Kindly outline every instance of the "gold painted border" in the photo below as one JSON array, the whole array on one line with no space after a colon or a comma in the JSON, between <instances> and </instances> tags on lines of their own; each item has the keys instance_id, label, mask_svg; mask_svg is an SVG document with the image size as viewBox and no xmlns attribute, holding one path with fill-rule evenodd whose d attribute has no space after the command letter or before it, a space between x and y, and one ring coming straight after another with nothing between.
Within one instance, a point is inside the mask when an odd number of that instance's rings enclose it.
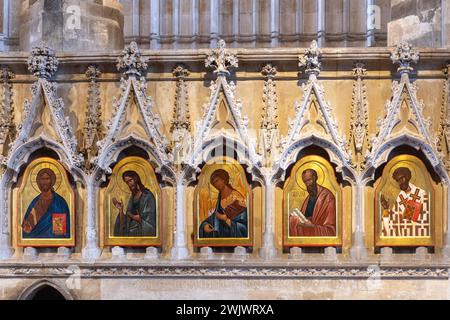
<instances>
[{"instance_id":1,"label":"gold painted border","mask_svg":"<svg viewBox=\"0 0 450 320\"><path fill-rule=\"evenodd\" d=\"M30 246L35 247L74 247L76 242L76 236L75 232L76 228L76 213L75 209L76 197L73 189L68 178L69 173L61 163L61 162L49 157L40 157L28 164L23 175L23 180L18 192L17 210L15 214L17 223L17 247L24 247ZM66 179L66 184L70 187L71 197L69 206L70 210L70 233L71 237L67 239L47 239L43 238L37 239L22 239L22 232L20 228L22 219L20 209L23 190L25 189L26 180L27 181L32 169L38 165L47 162L59 168L60 172L66 174L61 177Z\"/></svg>"},{"instance_id":2,"label":"gold painted border","mask_svg":"<svg viewBox=\"0 0 450 320\"><path fill-rule=\"evenodd\" d=\"M424 163L417 157L410 155L399 155L390 160L383 170L382 174L374 190L374 229L375 247L392 246L435 246L435 231L437 219L437 214L434 209L438 205L435 205L436 197L435 199L436 188L432 180L429 172ZM417 237L413 238L409 237L383 238L380 235L380 212L379 214L380 205L378 197L379 195L381 185L383 181L383 177L387 175L396 164L401 161L408 161L412 162L421 170L426 173L425 175L429 185L432 187L430 191L431 197L430 195L431 227L431 237Z\"/></svg>"},{"instance_id":3,"label":"gold painted border","mask_svg":"<svg viewBox=\"0 0 450 320\"><path fill-rule=\"evenodd\" d=\"M320 156L314 155L310 155L302 158L295 164L288 179L286 181L283 190L283 247L315 247L338 246L343 246L343 199L342 188L337 182L334 169L326 159ZM289 193L296 174L300 167L310 162L319 162L325 167L327 171L326 173L330 180L335 190L340 190L335 194L336 200L337 217L336 230L336 237L289 237L289 229L288 206L287 197Z\"/></svg>"},{"instance_id":4,"label":"gold painted border","mask_svg":"<svg viewBox=\"0 0 450 320\"><path fill-rule=\"evenodd\" d=\"M110 235L110 229L109 227L111 223L110 208L111 202L107 193L110 186L109 183L105 190L103 205L103 217L102 221L104 233L105 246L137 246L135 247L143 246L162 246L162 192L153 167L148 161L141 157L135 156L127 156L116 164L113 169L112 176L117 175L118 171L129 163L132 162L137 162L149 169L151 177L157 186L156 202L157 236L153 237L115 237Z\"/></svg>"},{"instance_id":5,"label":"gold painted border","mask_svg":"<svg viewBox=\"0 0 450 320\"><path fill-rule=\"evenodd\" d=\"M225 238L201 239L198 237L199 215L198 195L199 189L197 184L194 194L194 236L193 247L216 247L220 246L224 247L228 246L231 247L236 246L253 247L253 191L246 178L245 171L241 164L236 160L226 156L221 157L216 157L207 161L204 167L215 164L218 162L230 163L231 164L238 165L242 171L242 175L247 189L248 227L248 238ZM200 177L204 171L203 169Z\"/></svg>"}]
</instances>

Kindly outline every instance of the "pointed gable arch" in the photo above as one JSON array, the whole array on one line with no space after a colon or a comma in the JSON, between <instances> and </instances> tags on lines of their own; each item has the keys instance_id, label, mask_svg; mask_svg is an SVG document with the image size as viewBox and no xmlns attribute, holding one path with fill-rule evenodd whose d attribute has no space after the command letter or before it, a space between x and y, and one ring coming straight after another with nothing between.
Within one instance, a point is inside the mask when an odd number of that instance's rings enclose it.
<instances>
[{"instance_id":1,"label":"pointed gable arch","mask_svg":"<svg viewBox=\"0 0 450 320\"><path fill-rule=\"evenodd\" d=\"M333 115L333 108L326 100L324 87L317 79L321 67L320 58L321 54L314 40L312 45L300 59L300 66L305 67L305 72L309 77L307 83L302 85L303 96L301 102L295 104L296 114L294 119L290 121L288 134L281 142L283 152L279 155L278 168L283 172L292 164L296 161L298 153L304 148L311 145L316 145L325 149L329 155L331 161L337 165L337 170L342 171L346 168L345 172L354 178L351 152L348 151L345 136L340 134L337 124Z\"/></svg>"},{"instance_id":2,"label":"pointed gable arch","mask_svg":"<svg viewBox=\"0 0 450 320\"><path fill-rule=\"evenodd\" d=\"M419 60L419 53L414 50L406 43L402 43L394 49L391 57L394 63L400 63L398 70L401 74L401 81L394 81L392 85L392 98L385 105L386 114L384 118L378 120L378 127L380 128L376 136L371 139L372 145L370 150L366 155L366 167L365 176L369 177L374 174L374 170L387 161L390 153L395 148L402 145L408 145L423 152L442 180L448 181L449 177L444 167L441 155L436 148L438 141L430 133L431 120L423 116L424 104L417 97L417 85L411 81L409 74L413 70L410 64Z\"/></svg>"},{"instance_id":3,"label":"pointed gable arch","mask_svg":"<svg viewBox=\"0 0 450 320\"><path fill-rule=\"evenodd\" d=\"M52 149L57 152L70 171L79 173L82 177L82 169L84 165L84 159L77 149L77 140L69 120L64 111L64 102L57 94L57 84L49 80L53 74L57 71L58 61L53 50L45 45L33 48L28 63L29 70L39 79L32 85L31 91L32 93L31 101L26 100L24 104L24 115L22 121L18 127L18 134L12 143L6 161L6 167L18 173L21 165L25 163L31 153L42 147L47 147Z\"/></svg>"},{"instance_id":4,"label":"pointed gable arch","mask_svg":"<svg viewBox=\"0 0 450 320\"><path fill-rule=\"evenodd\" d=\"M121 93L119 98L114 100L113 105L114 114L107 124L107 132L104 138L98 142L99 151L97 156L92 161L97 167L109 173L109 167L117 158L121 151L133 145L138 146L149 152L157 164L159 169L163 167L169 167L172 157L169 151L169 144L161 129L160 117L153 111L153 101L151 97L146 95L147 83L144 77L140 77L142 72L147 69L147 60L143 58L140 51L135 42L133 42L125 48L118 60L118 69L123 71L121 79ZM133 106L137 108L139 120L132 123L133 127L126 128L130 125L129 112Z\"/></svg>"},{"instance_id":5,"label":"pointed gable arch","mask_svg":"<svg viewBox=\"0 0 450 320\"><path fill-rule=\"evenodd\" d=\"M236 96L236 85L232 82L228 82L226 77L229 73L228 69L230 66L237 67L237 58L230 53L225 51L225 41L219 40L219 49L213 50L206 60L206 67L212 66L216 68L217 79L211 82L210 89L210 97L208 102L204 107L203 117L199 124L194 140L192 151L187 158L187 164L194 168L199 166L210 151L220 145L223 141L230 142L235 148L240 155L240 160L246 162L250 171L256 169L260 166L261 157L257 154L255 137L250 136L248 128L248 118L242 114L242 103ZM223 112L225 107L226 114Z\"/></svg>"}]
</instances>

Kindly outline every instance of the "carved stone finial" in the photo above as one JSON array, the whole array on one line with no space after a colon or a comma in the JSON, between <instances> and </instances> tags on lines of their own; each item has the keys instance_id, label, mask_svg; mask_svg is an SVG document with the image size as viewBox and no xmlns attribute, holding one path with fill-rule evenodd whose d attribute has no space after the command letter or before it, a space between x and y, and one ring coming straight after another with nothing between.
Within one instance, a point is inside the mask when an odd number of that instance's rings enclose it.
<instances>
[{"instance_id":1,"label":"carved stone finial","mask_svg":"<svg viewBox=\"0 0 450 320\"><path fill-rule=\"evenodd\" d=\"M406 42L402 42L394 48L391 52L391 59L394 64L399 64L397 71L402 74L406 73L408 74L413 71L412 63L417 63L419 60L419 52L412 48L410 44Z\"/></svg>"},{"instance_id":2,"label":"carved stone finial","mask_svg":"<svg viewBox=\"0 0 450 320\"><path fill-rule=\"evenodd\" d=\"M133 75L139 77L148 69L148 59L143 57L137 43L133 41L130 45L126 46L117 60L117 67L118 71L123 73L125 75Z\"/></svg>"},{"instance_id":3,"label":"carved stone finial","mask_svg":"<svg viewBox=\"0 0 450 320\"><path fill-rule=\"evenodd\" d=\"M305 69L305 73L309 76L313 75L317 77L320 73L321 69L321 55L322 55L321 51L318 46L317 41L313 40L311 44L310 48L306 49L304 55L299 58L299 67L300 67Z\"/></svg>"},{"instance_id":4,"label":"carved stone finial","mask_svg":"<svg viewBox=\"0 0 450 320\"><path fill-rule=\"evenodd\" d=\"M278 72L276 67L269 63L263 67L261 71L262 75L270 79L272 79L276 76L277 72Z\"/></svg>"},{"instance_id":5,"label":"carved stone finial","mask_svg":"<svg viewBox=\"0 0 450 320\"><path fill-rule=\"evenodd\" d=\"M172 73L173 73L174 76L179 79L183 79L189 76L190 72L189 71L186 67L185 65L181 64L177 64Z\"/></svg>"},{"instance_id":6,"label":"carved stone finial","mask_svg":"<svg viewBox=\"0 0 450 320\"><path fill-rule=\"evenodd\" d=\"M176 93L174 110L173 114L174 114L173 118L171 122L171 128L170 130L173 134L176 130L183 129L190 130L190 115L189 110L187 89L184 80L190 73L188 69L182 64L178 64L173 70L173 74L178 78L178 82L176 88Z\"/></svg>"},{"instance_id":7,"label":"carved stone finial","mask_svg":"<svg viewBox=\"0 0 450 320\"><path fill-rule=\"evenodd\" d=\"M58 59L56 58L54 50L48 46L42 43L42 44L36 47L33 47L30 55L28 59L28 70L36 76L36 77L41 78L49 79L57 71L59 63Z\"/></svg>"},{"instance_id":8,"label":"carved stone finial","mask_svg":"<svg viewBox=\"0 0 450 320\"><path fill-rule=\"evenodd\" d=\"M91 81L92 81L99 80L97 79L101 76L101 72L98 67L94 65L89 65L85 73L86 77Z\"/></svg>"},{"instance_id":9,"label":"carved stone finial","mask_svg":"<svg viewBox=\"0 0 450 320\"><path fill-rule=\"evenodd\" d=\"M226 44L224 40L220 38L217 50L213 49L211 53L210 52L205 60L205 66L208 68L215 68L214 73L221 75L226 75L230 73L228 69L232 67L237 68L238 66L238 60L236 55L232 53L226 51Z\"/></svg>"},{"instance_id":10,"label":"carved stone finial","mask_svg":"<svg viewBox=\"0 0 450 320\"><path fill-rule=\"evenodd\" d=\"M10 67L4 66L0 68L0 81L2 81L4 83L8 82L13 79L15 78L15 74L8 68Z\"/></svg>"},{"instance_id":11,"label":"carved stone finial","mask_svg":"<svg viewBox=\"0 0 450 320\"><path fill-rule=\"evenodd\" d=\"M365 65L363 62L357 61L359 62L356 62L353 69L352 70L352 75L356 78L361 78L366 76L367 74L367 68L366 70Z\"/></svg>"}]
</instances>

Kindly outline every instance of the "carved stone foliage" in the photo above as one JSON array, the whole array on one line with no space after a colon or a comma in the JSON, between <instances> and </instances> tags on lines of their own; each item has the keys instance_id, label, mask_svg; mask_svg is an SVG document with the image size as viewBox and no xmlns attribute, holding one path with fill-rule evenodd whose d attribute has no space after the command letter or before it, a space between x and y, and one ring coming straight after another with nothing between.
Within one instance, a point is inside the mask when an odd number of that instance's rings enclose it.
<instances>
[{"instance_id":1,"label":"carved stone foliage","mask_svg":"<svg viewBox=\"0 0 450 320\"><path fill-rule=\"evenodd\" d=\"M423 116L424 105L422 101L417 98L417 84L411 82L409 76L413 69L410 64L418 61L418 53L413 50L409 45L402 44L393 51L393 61L400 64L399 70L402 74L401 81L393 81L392 88L393 93L391 100L386 102L385 108L386 112L386 117L378 119L377 126L379 129L378 133L372 137L371 142L372 146L370 152L367 152L366 157L367 167L377 168L382 163L387 160L388 152L399 145L405 144L409 144L421 149L434 167L441 165L441 157L436 148L437 141L430 133L431 120Z\"/></svg>"},{"instance_id":2,"label":"carved stone foliage","mask_svg":"<svg viewBox=\"0 0 450 320\"><path fill-rule=\"evenodd\" d=\"M279 133L278 128L279 124L278 113L278 100L275 80L274 79L277 73L277 69L272 64L268 64L263 67L261 72L266 78L264 85L263 98L263 105L261 126L260 143L259 153L263 155L264 159L268 161L272 156L277 157L279 150Z\"/></svg>"},{"instance_id":3,"label":"carved stone foliage","mask_svg":"<svg viewBox=\"0 0 450 320\"><path fill-rule=\"evenodd\" d=\"M33 144L42 145L42 141L57 149L62 151L70 168L82 168L84 163L83 156L77 152L77 140L74 134L69 118L65 115L64 108L64 103L62 99L58 97L57 90L57 84L48 80L57 69L58 62L52 49L44 46L34 48L28 61L30 71L34 73L39 79L31 87L32 98L31 101L25 99L22 122L18 126L18 134L9 151L7 165L12 169L17 170L19 165L29 151L33 149ZM48 108L51 120L51 124L38 124L38 126L44 125L44 130L36 137L35 125L42 117L46 107Z\"/></svg>"},{"instance_id":4,"label":"carved stone foliage","mask_svg":"<svg viewBox=\"0 0 450 320\"><path fill-rule=\"evenodd\" d=\"M118 60L119 62L117 66L119 71L123 71L120 88L121 93L119 99L113 98L113 115L106 125L107 132L104 138L96 143L99 149L98 156L90 161L104 170L109 171L109 163L114 155L125 145L134 141L139 141L144 145L149 146L154 152L156 159L161 165L165 164L170 165L172 158L169 148L169 144L161 129L161 121L158 115L153 111L153 101L151 97L147 95L147 80L143 77L135 78L145 72L148 66L141 54L139 49L135 43L133 43L125 49ZM133 101L136 105L139 115L142 119L142 125L145 132L145 136L140 135L131 130L131 134L123 132L124 127L131 119L127 119L127 108L130 108Z\"/></svg>"},{"instance_id":5,"label":"carved stone foliage","mask_svg":"<svg viewBox=\"0 0 450 320\"><path fill-rule=\"evenodd\" d=\"M103 277L107 278L124 277L147 277L170 278L197 277L201 278L208 277L225 279L239 277L245 278L290 279L300 278L311 279L330 279L334 278L347 279L398 279L448 279L448 269L440 266L395 267L361 266L327 266L318 264L317 266L272 266L268 265L264 266L257 265L245 266L174 266L162 264L149 266L148 263L144 265L137 264L133 265L112 265L98 264L94 267L82 265L78 268L73 268L73 265L57 265L53 264L43 267L39 267L35 265L29 266L4 267L0 268L0 276L17 277L69 277L75 273L82 278Z\"/></svg>"},{"instance_id":6,"label":"carved stone foliage","mask_svg":"<svg viewBox=\"0 0 450 320\"><path fill-rule=\"evenodd\" d=\"M95 154L97 150L96 146L96 142L102 138L101 104L100 91L100 87L98 80L101 74L100 70L94 65L90 65L85 74L89 82L89 87L88 91L86 119L84 127L84 142L83 151L87 159L91 159ZM86 165L89 165L89 160Z\"/></svg>"},{"instance_id":7,"label":"carved stone foliage","mask_svg":"<svg viewBox=\"0 0 450 320\"><path fill-rule=\"evenodd\" d=\"M255 137L250 136L248 128L248 118L242 114L242 101L236 97L236 86L234 82L228 82L225 76L229 73L228 68L232 66L237 68L238 62L237 57L225 50L225 42L221 39L218 49L214 49L205 62L205 67L214 67L218 76L216 80L211 82L209 102L203 106L203 115L202 119L198 125L193 150L189 156L187 163L192 167L197 167L202 161L206 151L205 147L209 146L213 146L217 143L222 143L223 139L229 138L240 145L244 154L242 161L248 161L249 170L260 165L260 157L256 151L256 141ZM225 119L219 120L219 105L226 108L227 117L232 123L232 128L227 128L224 126L220 127L214 126L219 122L226 123Z\"/></svg>"},{"instance_id":8,"label":"carved stone foliage","mask_svg":"<svg viewBox=\"0 0 450 320\"><path fill-rule=\"evenodd\" d=\"M54 50L42 43L41 45L32 48L31 53L28 59L28 70L37 77L47 79L49 78L57 71L59 62L55 55Z\"/></svg>"},{"instance_id":9,"label":"carved stone foliage","mask_svg":"<svg viewBox=\"0 0 450 320\"><path fill-rule=\"evenodd\" d=\"M187 85L184 79L189 76L189 71L185 66L180 64L175 67L172 74L177 78L175 102L173 113L173 118L171 122L171 128L170 130L172 134L174 160L176 164L181 164L184 160L185 157L190 151L192 141L190 131L191 133L191 123Z\"/></svg>"},{"instance_id":10,"label":"carved stone foliage","mask_svg":"<svg viewBox=\"0 0 450 320\"><path fill-rule=\"evenodd\" d=\"M438 131L438 137L439 141L438 146L438 150L445 159L445 165L448 171L450 168L450 64L447 64L443 71L446 78L444 82L442 96L441 114L440 123Z\"/></svg>"},{"instance_id":11,"label":"carved stone foliage","mask_svg":"<svg viewBox=\"0 0 450 320\"><path fill-rule=\"evenodd\" d=\"M12 87L10 80L15 78L15 74L10 71L8 67L4 67L0 69L0 86L1 90L0 95L0 155L4 156L8 146L6 145L7 141L14 141L16 133L16 129L14 121L14 111Z\"/></svg>"},{"instance_id":12,"label":"carved stone foliage","mask_svg":"<svg viewBox=\"0 0 450 320\"><path fill-rule=\"evenodd\" d=\"M321 58L322 54L319 48L316 40L313 40L311 44L310 48L306 49L304 55L299 58L299 67L304 69L305 73L308 77L311 75L319 76L321 69Z\"/></svg>"},{"instance_id":13,"label":"carved stone foliage","mask_svg":"<svg viewBox=\"0 0 450 320\"><path fill-rule=\"evenodd\" d=\"M414 63L416 64L419 60L419 53L417 50L413 49L411 45L406 42L402 42L394 48L391 52L391 59L394 64L398 64L399 66L397 70L400 74L406 73L410 73L414 70L411 64Z\"/></svg>"},{"instance_id":14,"label":"carved stone foliage","mask_svg":"<svg viewBox=\"0 0 450 320\"><path fill-rule=\"evenodd\" d=\"M353 86L352 103L352 108L351 123L349 141L349 148L354 148L357 157L356 162L358 170L361 170L364 166L364 158L362 157L363 153L368 147L368 103L366 93L366 86L364 81L367 71L364 64L360 62L357 62L352 73L355 79Z\"/></svg>"},{"instance_id":15,"label":"carved stone foliage","mask_svg":"<svg viewBox=\"0 0 450 320\"><path fill-rule=\"evenodd\" d=\"M126 46L117 60L117 67L118 71L123 73L125 77L125 75L133 75L136 77L140 77L148 68L148 59L144 58L136 42L132 41L130 45Z\"/></svg>"},{"instance_id":16,"label":"carved stone foliage","mask_svg":"<svg viewBox=\"0 0 450 320\"><path fill-rule=\"evenodd\" d=\"M236 55L226 50L226 44L224 40L220 38L217 49L213 49L211 53L209 53L205 61L205 66L208 68L215 68L214 73L222 74L228 74L230 73L229 69L233 67L236 68L238 67L238 60Z\"/></svg>"},{"instance_id":17,"label":"carved stone foliage","mask_svg":"<svg viewBox=\"0 0 450 320\"><path fill-rule=\"evenodd\" d=\"M308 76L308 82L302 85L303 96L302 101L295 106L296 114L295 118L289 122L289 130L287 136L283 138L281 143L283 151L278 162L280 166L284 171L290 163L295 162L296 152L306 145L313 143L323 147L327 150L331 151L330 155L333 161L338 164L337 170L341 171L344 166L350 168L352 167L352 159L351 152L347 150L347 144L345 136L340 134L331 105L326 101L324 89L323 85L317 80L320 70L321 65L320 58L321 54L314 40L311 46L300 59L300 65L305 67L305 71Z\"/></svg>"}]
</instances>

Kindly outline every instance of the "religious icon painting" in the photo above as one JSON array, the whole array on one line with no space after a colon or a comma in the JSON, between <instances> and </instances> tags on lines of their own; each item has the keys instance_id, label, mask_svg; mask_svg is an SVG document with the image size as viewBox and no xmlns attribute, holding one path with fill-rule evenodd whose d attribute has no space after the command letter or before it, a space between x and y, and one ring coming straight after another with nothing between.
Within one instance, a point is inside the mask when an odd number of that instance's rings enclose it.
<instances>
[{"instance_id":1,"label":"religious icon painting","mask_svg":"<svg viewBox=\"0 0 450 320\"><path fill-rule=\"evenodd\" d=\"M289 177L285 183L283 190L283 245L287 247L302 246L342 246L342 194L341 189L336 179L334 170L329 162L325 159L319 156L312 155L303 157L294 166Z\"/></svg>"},{"instance_id":2,"label":"religious icon painting","mask_svg":"<svg viewBox=\"0 0 450 320\"><path fill-rule=\"evenodd\" d=\"M237 246L253 246L252 231L252 190L248 183L244 169L236 160L226 157L212 159L205 164L199 177L199 181L195 191L194 214L194 246L207 246L214 247Z\"/></svg>"},{"instance_id":3,"label":"religious icon painting","mask_svg":"<svg viewBox=\"0 0 450 320\"><path fill-rule=\"evenodd\" d=\"M27 167L24 173L23 180L18 192L18 246L49 247L71 247L75 246L75 194L69 180L67 172L60 162L51 158L44 157L33 160Z\"/></svg>"},{"instance_id":4,"label":"religious icon painting","mask_svg":"<svg viewBox=\"0 0 450 320\"><path fill-rule=\"evenodd\" d=\"M375 240L376 246L430 246L434 244L433 235L434 230L433 226L434 222L434 189L431 177L425 165L419 158L409 155L401 155L390 160L384 169L381 178L375 188Z\"/></svg>"},{"instance_id":5,"label":"religious icon painting","mask_svg":"<svg viewBox=\"0 0 450 320\"><path fill-rule=\"evenodd\" d=\"M148 161L140 157L131 156L123 159L115 165L108 185L106 189L104 203L105 244L112 246L160 246L162 241L161 232L161 190L153 168Z\"/></svg>"}]
</instances>

